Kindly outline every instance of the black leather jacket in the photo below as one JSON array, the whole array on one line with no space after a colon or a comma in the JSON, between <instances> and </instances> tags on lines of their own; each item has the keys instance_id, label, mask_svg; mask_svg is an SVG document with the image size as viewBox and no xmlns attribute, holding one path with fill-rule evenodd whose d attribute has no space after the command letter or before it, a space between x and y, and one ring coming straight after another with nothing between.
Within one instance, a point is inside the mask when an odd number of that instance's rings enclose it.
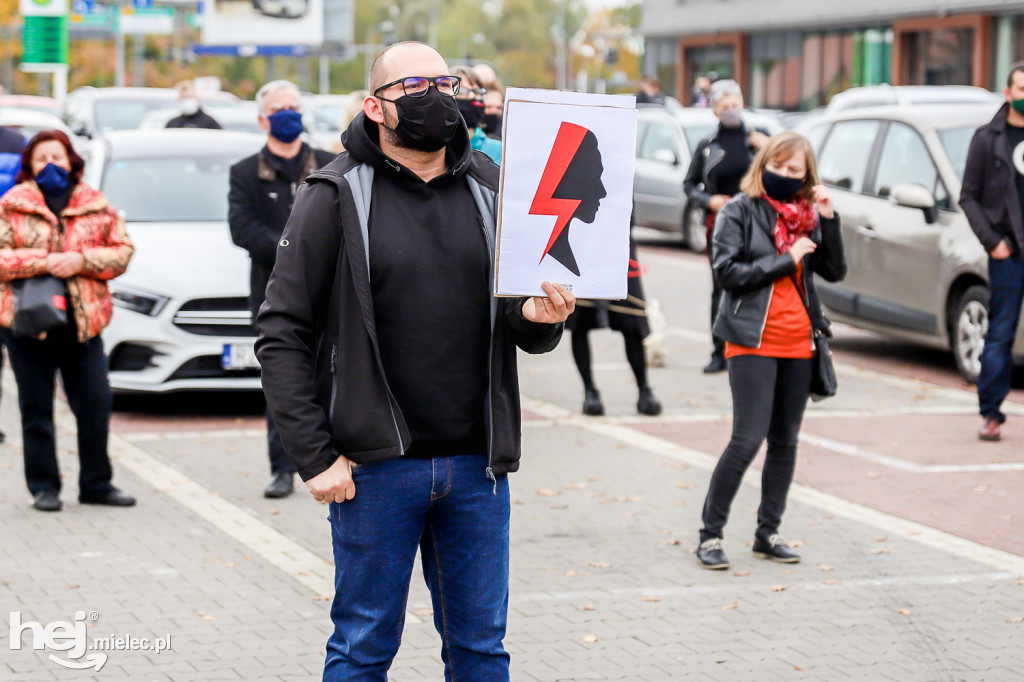
<instances>
[{"instance_id":1,"label":"black leather jacket","mask_svg":"<svg viewBox=\"0 0 1024 682\"><path fill-rule=\"evenodd\" d=\"M702 139L694 151L683 185L684 192L690 200L707 212L709 199L714 195L719 193L718 180L715 170L725 157L725 152L719 141L722 126L718 126L714 133ZM747 165L751 162L756 153L756 149L748 144L748 151ZM745 137L749 138L749 133L745 125L742 129ZM757 128L757 132L767 133Z\"/></svg>"},{"instance_id":2,"label":"black leather jacket","mask_svg":"<svg viewBox=\"0 0 1024 682\"><path fill-rule=\"evenodd\" d=\"M775 280L795 274L797 265L789 254L779 254L774 242L773 233L778 214L767 201L752 198L742 193L732 198L719 213L715 221L711 249L712 266L716 279L725 291L713 327L713 334L730 342L756 348L760 346ZM814 283L812 272L831 282L842 281L847 271L838 213L832 219L820 219L810 237L819 247L804 259L804 290L813 328L828 334L829 324L823 313Z\"/></svg>"}]
</instances>

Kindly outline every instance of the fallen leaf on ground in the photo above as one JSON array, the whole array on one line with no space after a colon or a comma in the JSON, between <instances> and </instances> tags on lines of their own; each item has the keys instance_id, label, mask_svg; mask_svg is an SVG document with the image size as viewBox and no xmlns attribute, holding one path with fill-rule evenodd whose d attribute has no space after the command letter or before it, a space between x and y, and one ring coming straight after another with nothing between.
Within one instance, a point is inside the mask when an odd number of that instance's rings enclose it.
<instances>
[{"instance_id":1,"label":"fallen leaf on ground","mask_svg":"<svg viewBox=\"0 0 1024 682\"><path fill-rule=\"evenodd\" d=\"M770 587L772 591L777 592L785 591L787 588L787 586L781 585L774 585Z\"/></svg>"},{"instance_id":2,"label":"fallen leaf on ground","mask_svg":"<svg viewBox=\"0 0 1024 682\"><path fill-rule=\"evenodd\" d=\"M540 496L549 497L560 495L562 491L545 488L537 490L536 494Z\"/></svg>"},{"instance_id":3,"label":"fallen leaf on ground","mask_svg":"<svg viewBox=\"0 0 1024 682\"><path fill-rule=\"evenodd\" d=\"M606 562L600 561L591 561L593 562L588 562L588 566L596 568L606 568L611 567L611 564Z\"/></svg>"},{"instance_id":4,"label":"fallen leaf on ground","mask_svg":"<svg viewBox=\"0 0 1024 682\"><path fill-rule=\"evenodd\" d=\"M673 506L679 507L686 506L686 503L682 501L677 501L672 502L672 506Z\"/></svg>"},{"instance_id":5,"label":"fallen leaf on ground","mask_svg":"<svg viewBox=\"0 0 1024 682\"><path fill-rule=\"evenodd\" d=\"M549 507L550 509L557 510L567 509L570 506L567 504L550 504Z\"/></svg>"},{"instance_id":6,"label":"fallen leaf on ground","mask_svg":"<svg viewBox=\"0 0 1024 682\"><path fill-rule=\"evenodd\" d=\"M738 601L721 607L722 610L734 610L738 608L739 607L739 603Z\"/></svg>"},{"instance_id":7,"label":"fallen leaf on ground","mask_svg":"<svg viewBox=\"0 0 1024 682\"><path fill-rule=\"evenodd\" d=\"M1007 623L1020 623L1024 622L1024 617L1017 617L1015 618L1011 618L1006 620Z\"/></svg>"},{"instance_id":8,"label":"fallen leaf on ground","mask_svg":"<svg viewBox=\"0 0 1024 682\"><path fill-rule=\"evenodd\" d=\"M787 546L791 548L797 548L805 546L805 541L801 540L792 540L787 542Z\"/></svg>"},{"instance_id":9,"label":"fallen leaf on ground","mask_svg":"<svg viewBox=\"0 0 1024 682\"><path fill-rule=\"evenodd\" d=\"M595 643L599 640L596 634L591 633L583 636L582 641L585 643Z\"/></svg>"},{"instance_id":10,"label":"fallen leaf on ground","mask_svg":"<svg viewBox=\"0 0 1024 682\"><path fill-rule=\"evenodd\" d=\"M521 499L516 499L511 503L514 505L521 505L525 504L523 500Z\"/></svg>"},{"instance_id":11,"label":"fallen leaf on ground","mask_svg":"<svg viewBox=\"0 0 1024 682\"><path fill-rule=\"evenodd\" d=\"M586 483L582 482L570 482L563 485L565 489L577 490L581 490L586 488Z\"/></svg>"},{"instance_id":12,"label":"fallen leaf on ground","mask_svg":"<svg viewBox=\"0 0 1024 682\"><path fill-rule=\"evenodd\" d=\"M836 566L822 563L818 563L818 568L822 571L827 572L835 571L835 567Z\"/></svg>"},{"instance_id":13,"label":"fallen leaf on ground","mask_svg":"<svg viewBox=\"0 0 1024 682\"><path fill-rule=\"evenodd\" d=\"M681 544L681 542L677 539L672 539L664 541L663 540L662 544L667 545L676 546Z\"/></svg>"},{"instance_id":14,"label":"fallen leaf on ground","mask_svg":"<svg viewBox=\"0 0 1024 682\"><path fill-rule=\"evenodd\" d=\"M75 584L73 585L66 585L66 589L79 589L80 587L80 585Z\"/></svg>"},{"instance_id":15,"label":"fallen leaf on ground","mask_svg":"<svg viewBox=\"0 0 1024 682\"><path fill-rule=\"evenodd\" d=\"M279 515L281 511L277 508L272 508L267 512L271 515Z\"/></svg>"},{"instance_id":16,"label":"fallen leaf on ground","mask_svg":"<svg viewBox=\"0 0 1024 682\"><path fill-rule=\"evenodd\" d=\"M880 548L876 548L871 550L871 554L879 555L886 554L890 554L890 551L888 549Z\"/></svg>"},{"instance_id":17,"label":"fallen leaf on ground","mask_svg":"<svg viewBox=\"0 0 1024 682\"><path fill-rule=\"evenodd\" d=\"M623 517L629 518L631 517L635 517L636 513L632 511L627 511L623 513Z\"/></svg>"},{"instance_id":18,"label":"fallen leaf on ground","mask_svg":"<svg viewBox=\"0 0 1024 682\"><path fill-rule=\"evenodd\" d=\"M813 519L808 522L808 525L818 525L824 522L823 521L823 520L819 518L815 518L817 519Z\"/></svg>"},{"instance_id":19,"label":"fallen leaf on ground","mask_svg":"<svg viewBox=\"0 0 1024 682\"><path fill-rule=\"evenodd\" d=\"M248 560L253 560L254 558L254 556L250 554L248 554L243 556L243 559Z\"/></svg>"},{"instance_id":20,"label":"fallen leaf on ground","mask_svg":"<svg viewBox=\"0 0 1024 682\"><path fill-rule=\"evenodd\" d=\"M322 596L316 596L311 599L314 601L321 602L332 601L332 597L324 595L320 595Z\"/></svg>"},{"instance_id":21,"label":"fallen leaf on ground","mask_svg":"<svg viewBox=\"0 0 1024 682\"><path fill-rule=\"evenodd\" d=\"M596 492L590 492L592 493L588 493L587 497L590 499L594 499L595 498L600 497L604 494Z\"/></svg>"},{"instance_id":22,"label":"fallen leaf on ground","mask_svg":"<svg viewBox=\"0 0 1024 682\"><path fill-rule=\"evenodd\" d=\"M908 531L907 535L910 536L919 536L921 532L917 531Z\"/></svg>"},{"instance_id":23,"label":"fallen leaf on ground","mask_svg":"<svg viewBox=\"0 0 1024 682\"><path fill-rule=\"evenodd\" d=\"M886 542L890 539L886 536L880 536L882 537L877 537L873 538L874 543L875 542Z\"/></svg>"},{"instance_id":24,"label":"fallen leaf on ground","mask_svg":"<svg viewBox=\"0 0 1024 682\"><path fill-rule=\"evenodd\" d=\"M596 476L591 476L586 479L590 482L596 482L601 480L600 477Z\"/></svg>"},{"instance_id":25,"label":"fallen leaf on ground","mask_svg":"<svg viewBox=\"0 0 1024 682\"><path fill-rule=\"evenodd\" d=\"M203 559L204 563L213 563L217 560L216 559L212 557L207 557Z\"/></svg>"},{"instance_id":26,"label":"fallen leaf on ground","mask_svg":"<svg viewBox=\"0 0 1024 682\"><path fill-rule=\"evenodd\" d=\"M582 607L582 610L587 611L596 611L597 607L593 604L587 604Z\"/></svg>"},{"instance_id":27,"label":"fallen leaf on ground","mask_svg":"<svg viewBox=\"0 0 1024 682\"><path fill-rule=\"evenodd\" d=\"M198 619L204 621L212 621L216 619L215 616L210 615L205 612L198 612L197 615Z\"/></svg>"},{"instance_id":28,"label":"fallen leaf on ground","mask_svg":"<svg viewBox=\"0 0 1024 682\"><path fill-rule=\"evenodd\" d=\"M971 490L972 493L979 493L989 489L990 486L986 484L979 484L974 486Z\"/></svg>"},{"instance_id":29,"label":"fallen leaf on ground","mask_svg":"<svg viewBox=\"0 0 1024 682\"><path fill-rule=\"evenodd\" d=\"M747 570L749 571L737 571L732 574L736 577L745 577L751 575L751 571Z\"/></svg>"},{"instance_id":30,"label":"fallen leaf on ground","mask_svg":"<svg viewBox=\"0 0 1024 682\"><path fill-rule=\"evenodd\" d=\"M790 569L787 569L782 572L786 575L792 575L793 573L794 572Z\"/></svg>"},{"instance_id":31,"label":"fallen leaf on ground","mask_svg":"<svg viewBox=\"0 0 1024 682\"><path fill-rule=\"evenodd\" d=\"M225 567L232 568L233 568L237 565L235 564L237 563L229 561L224 563Z\"/></svg>"},{"instance_id":32,"label":"fallen leaf on ground","mask_svg":"<svg viewBox=\"0 0 1024 682\"><path fill-rule=\"evenodd\" d=\"M841 585L842 581L832 579L828 579L828 580L823 581L824 584L829 585Z\"/></svg>"},{"instance_id":33,"label":"fallen leaf on ground","mask_svg":"<svg viewBox=\"0 0 1024 682\"><path fill-rule=\"evenodd\" d=\"M414 610L413 614L421 618L429 618L433 616L433 609L429 608L420 608L422 609Z\"/></svg>"},{"instance_id":34,"label":"fallen leaf on ground","mask_svg":"<svg viewBox=\"0 0 1024 682\"><path fill-rule=\"evenodd\" d=\"M1021 578L1014 581L1014 584L1020 586L1024 586L1024 578Z\"/></svg>"},{"instance_id":35,"label":"fallen leaf on ground","mask_svg":"<svg viewBox=\"0 0 1024 682\"><path fill-rule=\"evenodd\" d=\"M689 469L689 466L683 463L677 462L672 464L672 469L679 470Z\"/></svg>"},{"instance_id":36,"label":"fallen leaf on ground","mask_svg":"<svg viewBox=\"0 0 1024 682\"><path fill-rule=\"evenodd\" d=\"M898 613L904 616L908 616L912 615L913 611L910 609L900 609L899 608Z\"/></svg>"},{"instance_id":37,"label":"fallen leaf on ground","mask_svg":"<svg viewBox=\"0 0 1024 682\"><path fill-rule=\"evenodd\" d=\"M571 569L564 572L564 576L569 577L573 577L577 575L576 571L572 569Z\"/></svg>"},{"instance_id":38,"label":"fallen leaf on ground","mask_svg":"<svg viewBox=\"0 0 1024 682\"><path fill-rule=\"evenodd\" d=\"M647 602L660 602L662 598L660 596L650 595L641 595L641 600Z\"/></svg>"},{"instance_id":39,"label":"fallen leaf on ground","mask_svg":"<svg viewBox=\"0 0 1024 682\"><path fill-rule=\"evenodd\" d=\"M693 483L685 481L680 481L676 483L678 489L691 489L697 486Z\"/></svg>"}]
</instances>

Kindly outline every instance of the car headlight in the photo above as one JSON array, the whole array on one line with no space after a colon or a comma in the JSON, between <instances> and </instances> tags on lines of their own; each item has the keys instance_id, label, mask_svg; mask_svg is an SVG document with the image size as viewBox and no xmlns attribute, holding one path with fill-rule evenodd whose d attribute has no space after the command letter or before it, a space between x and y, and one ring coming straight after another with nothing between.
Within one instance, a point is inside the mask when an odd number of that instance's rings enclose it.
<instances>
[{"instance_id":1,"label":"car headlight","mask_svg":"<svg viewBox=\"0 0 1024 682\"><path fill-rule=\"evenodd\" d=\"M170 299L161 295L121 286L110 287L114 305L148 316L155 316L159 314Z\"/></svg>"}]
</instances>

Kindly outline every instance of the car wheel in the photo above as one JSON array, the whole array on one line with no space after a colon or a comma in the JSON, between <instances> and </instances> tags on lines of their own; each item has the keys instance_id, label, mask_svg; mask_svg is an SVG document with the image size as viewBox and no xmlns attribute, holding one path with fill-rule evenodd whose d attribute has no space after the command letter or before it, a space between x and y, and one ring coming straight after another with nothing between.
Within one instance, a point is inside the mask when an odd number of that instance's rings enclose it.
<instances>
[{"instance_id":1,"label":"car wheel","mask_svg":"<svg viewBox=\"0 0 1024 682\"><path fill-rule=\"evenodd\" d=\"M988 326L988 314L989 292L986 286L975 285L968 288L961 297L957 305L951 336L951 343L958 371L968 382L976 383L981 371L981 356L984 346L984 341Z\"/></svg>"},{"instance_id":2,"label":"car wheel","mask_svg":"<svg viewBox=\"0 0 1024 682\"><path fill-rule=\"evenodd\" d=\"M686 212L684 219L683 234L686 246L691 250L698 253L705 253L707 249L707 241L705 224L703 219L704 211L697 207L691 207Z\"/></svg>"}]
</instances>

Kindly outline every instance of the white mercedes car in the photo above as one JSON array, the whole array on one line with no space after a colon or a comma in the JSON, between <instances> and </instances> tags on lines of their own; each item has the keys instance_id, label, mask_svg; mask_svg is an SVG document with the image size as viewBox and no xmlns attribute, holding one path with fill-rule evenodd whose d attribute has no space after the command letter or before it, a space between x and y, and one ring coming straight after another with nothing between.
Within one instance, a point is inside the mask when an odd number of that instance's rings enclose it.
<instances>
[{"instance_id":1,"label":"white mercedes car","mask_svg":"<svg viewBox=\"0 0 1024 682\"><path fill-rule=\"evenodd\" d=\"M171 130L112 132L95 141L89 151L84 181L102 190L124 217L136 250L126 273L110 282L115 308L111 324L102 332L110 366L109 381L115 393L261 389L259 367L252 349L256 334L248 308L249 254L232 243L227 222L229 168L234 162L261 149L266 136L225 131L177 129Z\"/></svg>"}]
</instances>

